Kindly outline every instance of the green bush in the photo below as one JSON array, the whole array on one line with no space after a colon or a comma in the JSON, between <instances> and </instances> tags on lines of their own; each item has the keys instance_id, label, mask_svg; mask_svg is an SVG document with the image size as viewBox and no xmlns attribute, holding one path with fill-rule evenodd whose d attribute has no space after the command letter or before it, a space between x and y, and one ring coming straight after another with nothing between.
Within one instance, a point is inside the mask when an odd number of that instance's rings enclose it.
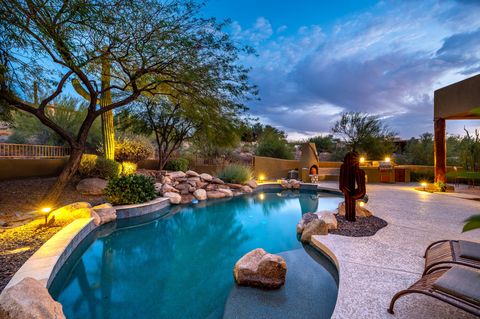
<instances>
[{"instance_id":1,"label":"green bush","mask_svg":"<svg viewBox=\"0 0 480 319\"><path fill-rule=\"evenodd\" d=\"M180 158L176 159L172 159L167 162L164 168L165 170L176 171L185 171L188 169L188 165L189 163L187 159L183 158Z\"/></svg>"},{"instance_id":2,"label":"green bush","mask_svg":"<svg viewBox=\"0 0 480 319\"><path fill-rule=\"evenodd\" d=\"M229 183L244 183L252 179L252 173L251 168L247 166L239 164L231 164L226 166L217 173L217 177Z\"/></svg>"},{"instance_id":3,"label":"green bush","mask_svg":"<svg viewBox=\"0 0 480 319\"><path fill-rule=\"evenodd\" d=\"M122 173L122 168L121 164L113 160L107 159L102 157L98 157L96 163L96 169L98 173L98 176L105 179L109 179L117 177Z\"/></svg>"},{"instance_id":4,"label":"green bush","mask_svg":"<svg viewBox=\"0 0 480 319\"><path fill-rule=\"evenodd\" d=\"M146 160L154 154L154 149L148 138L140 136L130 136L121 138L115 142L115 160L119 162L130 162L137 163L141 161Z\"/></svg>"},{"instance_id":5,"label":"green bush","mask_svg":"<svg viewBox=\"0 0 480 319\"><path fill-rule=\"evenodd\" d=\"M455 179L459 180L466 181L466 182L471 181L476 183L480 181L480 172L466 171L462 171L460 172L450 172L446 174L447 179L450 181L454 181Z\"/></svg>"},{"instance_id":6,"label":"green bush","mask_svg":"<svg viewBox=\"0 0 480 319\"><path fill-rule=\"evenodd\" d=\"M81 159L80 164L78 171L81 176L86 177L91 177L96 175L97 174L96 167L96 162L98 157L97 155L89 154L84 154Z\"/></svg>"},{"instance_id":7,"label":"green bush","mask_svg":"<svg viewBox=\"0 0 480 319\"><path fill-rule=\"evenodd\" d=\"M117 177L122 173L122 167L120 163L100 157L96 155L88 154L84 154L81 159L80 165L78 170L80 175L84 177L100 177L106 179Z\"/></svg>"},{"instance_id":8,"label":"green bush","mask_svg":"<svg viewBox=\"0 0 480 319\"><path fill-rule=\"evenodd\" d=\"M137 204L146 202L155 198L156 194L153 180L149 177L141 175L137 175L133 175L123 176L110 179L105 189L106 199L111 203L116 205L133 204Z\"/></svg>"},{"instance_id":9,"label":"green bush","mask_svg":"<svg viewBox=\"0 0 480 319\"><path fill-rule=\"evenodd\" d=\"M285 159L293 159L293 149L288 143L284 135L280 133L273 129L263 132L260 138L256 150L256 155L261 156L276 158Z\"/></svg>"},{"instance_id":10,"label":"green bush","mask_svg":"<svg viewBox=\"0 0 480 319\"><path fill-rule=\"evenodd\" d=\"M411 171L410 176L411 181L414 182L424 182L422 181L433 183L434 181L434 175L433 171Z\"/></svg>"},{"instance_id":11,"label":"green bush","mask_svg":"<svg viewBox=\"0 0 480 319\"><path fill-rule=\"evenodd\" d=\"M123 162L121 163L122 169L122 175L126 176L131 175L135 173L137 169L137 164L130 162Z\"/></svg>"}]
</instances>

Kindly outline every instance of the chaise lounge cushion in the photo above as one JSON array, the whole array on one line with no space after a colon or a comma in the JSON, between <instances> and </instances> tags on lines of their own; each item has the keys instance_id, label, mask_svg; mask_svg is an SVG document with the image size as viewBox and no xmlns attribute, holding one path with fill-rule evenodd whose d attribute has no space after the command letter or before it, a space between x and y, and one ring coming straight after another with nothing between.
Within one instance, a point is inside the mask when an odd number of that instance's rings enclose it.
<instances>
[{"instance_id":1,"label":"chaise lounge cushion","mask_svg":"<svg viewBox=\"0 0 480 319\"><path fill-rule=\"evenodd\" d=\"M475 260L480 261L480 243L471 242L467 241L461 241L460 239L459 244L459 256L463 258L466 258Z\"/></svg>"},{"instance_id":2,"label":"chaise lounge cushion","mask_svg":"<svg viewBox=\"0 0 480 319\"><path fill-rule=\"evenodd\" d=\"M477 271L461 267L453 267L446 272L433 283L432 287L437 290L467 301L471 302L477 305L480 305L480 271Z\"/></svg>"}]
</instances>

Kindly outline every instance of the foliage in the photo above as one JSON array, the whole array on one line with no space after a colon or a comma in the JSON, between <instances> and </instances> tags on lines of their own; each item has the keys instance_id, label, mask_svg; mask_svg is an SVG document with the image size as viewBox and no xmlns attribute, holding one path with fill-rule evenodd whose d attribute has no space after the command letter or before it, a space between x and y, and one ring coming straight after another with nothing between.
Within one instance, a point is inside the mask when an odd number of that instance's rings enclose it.
<instances>
[{"instance_id":1,"label":"foliage","mask_svg":"<svg viewBox=\"0 0 480 319\"><path fill-rule=\"evenodd\" d=\"M134 175L123 176L110 179L105 189L106 199L111 203L116 205L135 204L143 203L153 199L156 197L156 193L153 180L149 177L141 175Z\"/></svg>"},{"instance_id":2,"label":"foliage","mask_svg":"<svg viewBox=\"0 0 480 319\"><path fill-rule=\"evenodd\" d=\"M65 140L54 131L47 126L43 125L36 117L28 113L18 111L13 113L12 125L13 127L13 134L9 137L8 142L13 143L67 146L68 144ZM54 108L47 109L47 117L59 125L71 134L75 134L79 129L87 114L87 106L75 99L66 97L61 99L55 104ZM86 142L87 147L95 148L100 144L102 139L101 134L101 124L99 120L95 120L89 132Z\"/></svg>"},{"instance_id":3,"label":"foliage","mask_svg":"<svg viewBox=\"0 0 480 319\"><path fill-rule=\"evenodd\" d=\"M465 171L457 172L451 171L453 172L449 172L446 174L448 180L452 180L459 179L467 181L471 181L476 183L480 181L480 172Z\"/></svg>"},{"instance_id":4,"label":"foliage","mask_svg":"<svg viewBox=\"0 0 480 319\"><path fill-rule=\"evenodd\" d=\"M89 154L84 154L81 159L78 171L84 177L100 177L106 179L114 178L119 176L122 172L122 167L120 163L95 155Z\"/></svg>"},{"instance_id":5,"label":"foliage","mask_svg":"<svg viewBox=\"0 0 480 319\"><path fill-rule=\"evenodd\" d=\"M133 135L125 135L118 139L115 143L115 160L121 162L126 161L136 163L145 160L154 155L155 151L149 139L143 136Z\"/></svg>"},{"instance_id":6,"label":"foliage","mask_svg":"<svg viewBox=\"0 0 480 319\"><path fill-rule=\"evenodd\" d=\"M121 173L124 177L125 176L131 175L135 173L137 169L137 164L132 162L126 162L126 161L121 163L122 168Z\"/></svg>"},{"instance_id":7,"label":"foliage","mask_svg":"<svg viewBox=\"0 0 480 319\"><path fill-rule=\"evenodd\" d=\"M241 184L251 180L253 175L250 167L245 165L237 164L229 164L223 168L217 173L217 177L229 183L239 183Z\"/></svg>"},{"instance_id":8,"label":"foliage","mask_svg":"<svg viewBox=\"0 0 480 319\"><path fill-rule=\"evenodd\" d=\"M54 202L58 199L62 190L77 170L80 157L84 151L88 133L96 118L109 111L128 105L142 96L170 96L194 101L210 106L210 101L217 101L219 107L233 106L243 108L243 102L256 96L256 88L250 84L248 77L249 69L239 63L239 54L253 52L249 47L239 47L224 30L226 24L217 22L215 18L204 18L200 11L204 3L191 0L154 1L146 0L131 1L123 0L113 2L106 0L65 1L38 1L0 0L0 95L0 111L21 110L35 116L45 125L57 133L72 149L71 158L44 200ZM70 93L66 88L69 82L76 82L89 95L86 115L78 129L73 133L48 117L47 107ZM109 87L102 86L102 63L109 63L112 77ZM28 100L34 81L45 94L34 104ZM99 107L99 98L108 94L112 95L112 101ZM2 119L9 114L1 114Z\"/></svg>"},{"instance_id":9,"label":"foliage","mask_svg":"<svg viewBox=\"0 0 480 319\"><path fill-rule=\"evenodd\" d=\"M465 220L465 223L462 232L470 231L476 229L480 229L480 215L472 215L472 216Z\"/></svg>"},{"instance_id":10,"label":"foliage","mask_svg":"<svg viewBox=\"0 0 480 319\"><path fill-rule=\"evenodd\" d=\"M185 172L188 168L189 162L187 159L183 158L178 158L176 159L170 159L166 164L164 168L166 169L164 170L177 171L181 171Z\"/></svg>"},{"instance_id":11,"label":"foliage","mask_svg":"<svg viewBox=\"0 0 480 319\"><path fill-rule=\"evenodd\" d=\"M309 139L308 142L313 143L315 143L317 151L320 153L321 152L327 152L331 153L335 150L337 142L335 140L333 136L334 135L328 135L324 136L318 135L320 136L316 136Z\"/></svg>"},{"instance_id":12,"label":"foliage","mask_svg":"<svg viewBox=\"0 0 480 319\"><path fill-rule=\"evenodd\" d=\"M332 129L332 132L342 138L348 149L353 150L366 155L368 159L380 159L387 155L392 154L395 149L393 142L393 139L395 135L388 127L381 122L379 117L359 112L347 112L342 114L340 120L337 121Z\"/></svg>"},{"instance_id":13,"label":"foliage","mask_svg":"<svg viewBox=\"0 0 480 319\"><path fill-rule=\"evenodd\" d=\"M256 151L256 155L284 159L293 159L293 148L288 144L285 133L277 129L267 125L264 129L259 139Z\"/></svg>"},{"instance_id":14,"label":"foliage","mask_svg":"<svg viewBox=\"0 0 480 319\"><path fill-rule=\"evenodd\" d=\"M423 170L421 171L411 171L410 173L410 177L411 181L418 182L428 182L433 183L434 179L434 175L433 170Z\"/></svg>"}]
</instances>

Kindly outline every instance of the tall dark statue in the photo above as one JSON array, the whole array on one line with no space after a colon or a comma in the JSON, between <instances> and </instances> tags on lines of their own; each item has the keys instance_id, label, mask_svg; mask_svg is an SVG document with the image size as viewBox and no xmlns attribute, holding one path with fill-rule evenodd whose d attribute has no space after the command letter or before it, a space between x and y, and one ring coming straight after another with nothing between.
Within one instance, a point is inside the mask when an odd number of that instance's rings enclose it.
<instances>
[{"instance_id":1,"label":"tall dark statue","mask_svg":"<svg viewBox=\"0 0 480 319\"><path fill-rule=\"evenodd\" d=\"M359 155L355 152L350 152L345 155L344 161L340 168L339 189L344 193L345 201L345 217L347 221L356 221L356 200L363 198L366 193L366 187L365 172L359 168Z\"/></svg>"}]
</instances>

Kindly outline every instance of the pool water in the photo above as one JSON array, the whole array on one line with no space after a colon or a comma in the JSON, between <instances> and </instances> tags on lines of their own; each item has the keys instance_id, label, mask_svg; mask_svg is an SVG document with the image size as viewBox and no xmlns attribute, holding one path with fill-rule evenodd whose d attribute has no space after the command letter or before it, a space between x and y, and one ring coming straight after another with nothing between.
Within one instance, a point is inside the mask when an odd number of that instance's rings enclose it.
<instances>
[{"instance_id":1,"label":"pool water","mask_svg":"<svg viewBox=\"0 0 480 319\"><path fill-rule=\"evenodd\" d=\"M266 192L224 200L209 201L194 205L172 207L153 216L128 219L105 225L87 237L67 261L51 284L50 289L52 296L62 304L65 315L70 319L83 318L114 319L123 318L221 318L226 300L234 284L233 271L234 264L243 255L253 249L261 247L272 254L302 248L296 236L296 224L303 213L336 208L342 198L324 193L284 191L280 193ZM337 290L336 278L329 275L323 284L328 290ZM319 266L319 271L328 271Z\"/></svg>"}]
</instances>

